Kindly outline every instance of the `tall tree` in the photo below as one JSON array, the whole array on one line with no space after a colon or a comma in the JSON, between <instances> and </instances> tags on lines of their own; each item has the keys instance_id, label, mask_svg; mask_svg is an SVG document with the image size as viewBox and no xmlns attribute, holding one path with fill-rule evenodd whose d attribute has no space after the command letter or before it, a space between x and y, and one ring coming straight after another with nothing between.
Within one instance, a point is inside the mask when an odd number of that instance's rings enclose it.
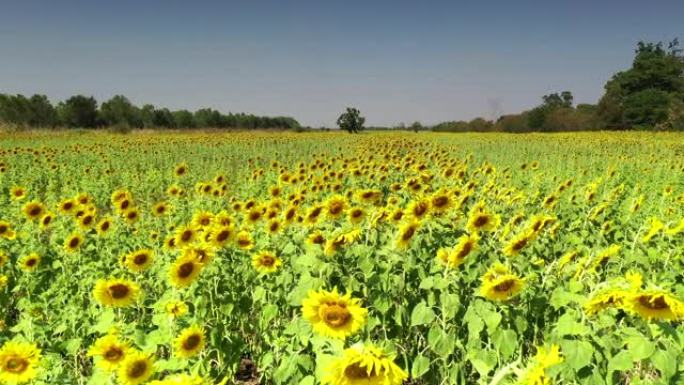
<instances>
[{"instance_id":1,"label":"tall tree","mask_svg":"<svg viewBox=\"0 0 684 385\"><path fill-rule=\"evenodd\" d=\"M350 133L357 133L363 129L363 125L365 122L365 117L362 117L359 110L351 107L347 107L346 112L342 113L337 119L337 123L340 129L348 131Z\"/></svg>"},{"instance_id":2,"label":"tall tree","mask_svg":"<svg viewBox=\"0 0 684 385\"><path fill-rule=\"evenodd\" d=\"M68 127L94 128L97 124L97 117L98 113L97 106L97 101L92 97L88 97L81 95L77 95L71 97L64 102L59 104L58 109L57 107L60 123Z\"/></svg>"}]
</instances>

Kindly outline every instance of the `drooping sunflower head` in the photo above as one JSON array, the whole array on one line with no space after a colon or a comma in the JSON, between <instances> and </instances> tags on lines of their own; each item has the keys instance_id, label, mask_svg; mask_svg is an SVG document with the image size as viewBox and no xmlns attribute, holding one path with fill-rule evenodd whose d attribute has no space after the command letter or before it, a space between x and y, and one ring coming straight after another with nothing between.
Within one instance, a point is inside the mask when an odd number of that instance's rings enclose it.
<instances>
[{"instance_id":1,"label":"drooping sunflower head","mask_svg":"<svg viewBox=\"0 0 684 385\"><path fill-rule=\"evenodd\" d=\"M152 355L134 350L130 350L123 361L119 366L117 372L117 377L119 382L124 385L139 385L144 383L151 377L154 372L154 362Z\"/></svg>"},{"instance_id":2,"label":"drooping sunflower head","mask_svg":"<svg viewBox=\"0 0 684 385\"><path fill-rule=\"evenodd\" d=\"M77 233L73 233L68 237L64 240L64 246L63 244L64 250L68 253L72 253L78 251L84 242L84 238L81 234Z\"/></svg>"},{"instance_id":3,"label":"drooping sunflower head","mask_svg":"<svg viewBox=\"0 0 684 385\"><path fill-rule=\"evenodd\" d=\"M267 251L262 251L252 256L252 266L261 274L267 274L276 272L282 264L281 259L276 256L273 252Z\"/></svg>"},{"instance_id":4,"label":"drooping sunflower head","mask_svg":"<svg viewBox=\"0 0 684 385\"><path fill-rule=\"evenodd\" d=\"M43 203L36 201L30 201L23 206L22 210L25 216L31 220L37 220L46 213L46 209Z\"/></svg>"},{"instance_id":5,"label":"drooping sunflower head","mask_svg":"<svg viewBox=\"0 0 684 385\"><path fill-rule=\"evenodd\" d=\"M343 339L359 331L366 322L368 310L362 307L359 299L352 298L350 294L340 295L336 288L331 291L322 290L315 292L313 291L309 292L308 297L303 301L302 306L303 317L311 323L315 332L321 335L332 338Z\"/></svg>"},{"instance_id":6,"label":"drooping sunflower head","mask_svg":"<svg viewBox=\"0 0 684 385\"><path fill-rule=\"evenodd\" d=\"M583 308L585 313L590 316L609 308L624 308L626 301L629 297L629 292L625 290L610 288L612 289L603 290L597 293L584 303Z\"/></svg>"},{"instance_id":7,"label":"drooping sunflower head","mask_svg":"<svg viewBox=\"0 0 684 385\"><path fill-rule=\"evenodd\" d=\"M114 307L125 307L131 305L138 299L140 292L140 287L135 282L124 279L109 279L107 280L101 279L97 281L93 291L93 295L96 301L105 306Z\"/></svg>"},{"instance_id":8,"label":"drooping sunflower head","mask_svg":"<svg viewBox=\"0 0 684 385\"><path fill-rule=\"evenodd\" d=\"M324 376L322 380L322 385L401 385L408 377L408 373L395 364L393 358L380 349L371 345L357 344L343 351L342 355L333 360L329 366L324 369Z\"/></svg>"},{"instance_id":9,"label":"drooping sunflower head","mask_svg":"<svg viewBox=\"0 0 684 385\"><path fill-rule=\"evenodd\" d=\"M203 264L198 261L193 255L183 253L171 266L169 270L169 280L172 285L177 288L183 288L191 285L199 275L204 266Z\"/></svg>"},{"instance_id":10,"label":"drooping sunflower head","mask_svg":"<svg viewBox=\"0 0 684 385\"><path fill-rule=\"evenodd\" d=\"M35 344L23 342L7 341L0 349L0 382L8 384L19 384L26 383L34 379L38 373L37 369L41 358L41 352Z\"/></svg>"},{"instance_id":11,"label":"drooping sunflower head","mask_svg":"<svg viewBox=\"0 0 684 385\"><path fill-rule=\"evenodd\" d=\"M193 325L181 331L181 332L176 338L174 342L174 351L177 356L185 358L189 358L198 355L203 349L205 345L205 337L203 329L197 325Z\"/></svg>"},{"instance_id":12,"label":"drooping sunflower head","mask_svg":"<svg viewBox=\"0 0 684 385\"><path fill-rule=\"evenodd\" d=\"M126 268L131 271L136 273L140 273L146 270L153 264L154 260L154 254L152 250L148 249L141 249L130 253L125 257L124 262Z\"/></svg>"},{"instance_id":13,"label":"drooping sunflower head","mask_svg":"<svg viewBox=\"0 0 684 385\"><path fill-rule=\"evenodd\" d=\"M115 371L119 367L126 357L127 353L131 351L131 347L128 342L120 340L119 336L113 334L109 334L97 339L88 351L88 355L97 358L95 364L100 368L106 371Z\"/></svg>"},{"instance_id":14,"label":"drooping sunflower head","mask_svg":"<svg viewBox=\"0 0 684 385\"><path fill-rule=\"evenodd\" d=\"M19 263L19 267L22 271L27 272L33 272L37 270L40 265L42 259L40 255L36 253L31 253L20 258L18 262Z\"/></svg>"},{"instance_id":15,"label":"drooping sunflower head","mask_svg":"<svg viewBox=\"0 0 684 385\"><path fill-rule=\"evenodd\" d=\"M512 273L512 271L506 266L496 262L482 277L482 283L480 289L480 295L488 299L495 301L505 301L515 296L521 292L524 287L525 280Z\"/></svg>"},{"instance_id":16,"label":"drooping sunflower head","mask_svg":"<svg viewBox=\"0 0 684 385\"><path fill-rule=\"evenodd\" d=\"M684 303L666 291L661 289L651 289L636 292L629 296L626 302L627 309L647 320L679 321L684 319Z\"/></svg>"}]
</instances>

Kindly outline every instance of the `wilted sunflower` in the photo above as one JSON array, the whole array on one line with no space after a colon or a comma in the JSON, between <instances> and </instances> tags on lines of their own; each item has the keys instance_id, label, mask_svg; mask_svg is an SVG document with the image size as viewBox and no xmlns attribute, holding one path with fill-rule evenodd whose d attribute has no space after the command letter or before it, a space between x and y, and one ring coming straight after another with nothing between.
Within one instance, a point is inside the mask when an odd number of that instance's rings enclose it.
<instances>
[{"instance_id":1,"label":"wilted sunflower","mask_svg":"<svg viewBox=\"0 0 684 385\"><path fill-rule=\"evenodd\" d=\"M259 273L264 274L273 273L277 271L282 264L281 259L276 256L273 252L267 251L262 251L257 254L253 255L252 260L252 265Z\"/></svg>"},{"instance_id":2,"label":"wilted sunflower","mask_svg":"<svg viewBox=\"0 0 684 385\"><path fill-rule=\"evenodd\" d=\"M31 220L38 220L41 216L45 214L46 210L45 206L41 202L35 201L30 201L23 206L22 210L25 216Z\"/></svg>"},{"instance_id":3,"label":"wilted sunflower","mask_svg":"<svg viewBox=\"0 0 684 385\"><path fill-rule=\"evenodd\" d=\"M34 379L37 375L37 369L41 356L41 352L35 344L23 342L7 341L0 349L0 383L7 384L21 384L26 383Z\"/></svg>"},{"instance_id":4,"label":"wilted sunflower","mask_svg":"<svg viewBox=\"0 0 684 385\"><path fill-rule=\"evenodd\" d=\"M416 220L411 220L400 227L397 236L396 240L396 244L397 248L402 249L407 249L410 245L411 240L412 240L418 231L420 227L420 223Z\"/></svg>"},{"instance_id":5,"label":"wilted sunflower","mask_svg":"<svg viewBox=\"0 0 684 385\"><path fill-rule=\"evenodd\" d=\"M198 355L205 346L205 338L203 329L196 325L194 325L182 330L178 337L174 341L174 351L177 356L185 358L189 358Z\"/></svg>"},{"instance_id":6,"label":"wilted sunflower","mask_svg":"<svg viewBox=\"0 0 684 385\"><path fill-rule=\"evenodd\" d=\"M303 317L311 323L315 332L323 336L339 339L344 339L349 336L356 333L365 324L368 310L360 306L360 299L352 298L349 292L342 297L335 288L331 291L321 290L317 292L311 290L308 294L308 297L303 300L302 307Z\"/></svg>"},{"instance_id":7,"label":"wilted sunflower","mask_svg":"<svg viewBox=\"0 0 684 385\"><path fill-rule=\"evenodd\" d=\"M509 268L499 263L495 263L482 277L482 283L480 289L480 295L488 299L495 301L505 301L520 293L523 289L525 280L512 273Z\"/></svg>"},{"instance_id":8,"label":"wilted sunflower","mask_svg":"<svg viewBox=\"0 0 684 385\"><path fill-rule=\"evenodd\" d=\"M171 266L169 272L169 279L172 285L177 288L183 288L189 286L199 275L204 266L203 264L196 260L194 256L190 254L184 254L176 260Z\"/></svg>"},{"instance_id":9,"label":"wilted sunflower","mask_svg":"<svg viewBox=\"0 0 684 385\"><path fill-rule=\"evenodd\" d=\"M33 272L37 270L41 262L41 256L36 253L32 253L27 255L26 255L19 259L18 264L19 262L19 267L22 271L27 272Z\"/></svg>"},{"instance_id":10,"label":"wilted sunflower","mask_svg":"<svg viewBox=\"0 0 684 385\"><path fill-rule=\"evenodd\" d=\"M144 383L152 376L154 369L154 362L151 354L147 354L139 351L131 350L119 367L117 371L117 377L119 382L123 385L138 385Z\"/></svg>"},{"instance_id":11,"label":"wilted sunflower","mask_svg":"<svg viewBox=\"0 0 684 385\"><path fill-rule=\"evenodd\" d=\"M19 186L15 186L10 189L10 195L11 199L16 201L24 199L26 196L26 189L23 187Z\"/></svg>"},{"instance_id":12,"label":"wilted sunflower","mask_svg":"<svg viewBox=\"0 0 684 385\"><path fill-rule=\"evenodd\" d=\"M627 298L626 303L627 309L637 314L643 318L649 320L656 320L679 321L684 319L684 302L676 298L666 291L661 289L652 289L641 291L634 293Z\"/></svg>"},{"instance_id":13,"label":"wilted sunflower","mask_svg":"<svg viewBox=\"0 0 684 385\"><path fill-rule=\"evenodd\" d=\"M251 234L247 231L246 230L242 230L238 232L236 242L239 248L243 249L244 250L251 250L254 246L254 241Z\"/></svg>"},{"instance_id":14,"label":"wilted sunflower","mask_svg":"<svg viewBox=\"0 0 684 385\"><path fill-rule=\"evenodd\" d=\"M68 253L72 253L78 251L84 242L84 238L81 234L77 233L73 233L68 237L64 240L64 244L63 246L64 250Z\"/></svg>"},{"instance_id":15,"label":"wilted sunflower","mask_svg":"<svg viewBox=\"0 0 684 385\"><path fill-rule=\"evenodd\" d=\"M95 361L96 366L106 371L115 371L125 359L129 351L131 351L131 347L129 343L125 341L121 341L117 335L113 334L109 334L97 339L93 344L88 351L88 355L97 358Z\"/></svg>"},{"instance_id":16,"label":"wilted sunflower","mask_svg":"<svg viewBox=\"0 0 684 385\"><path fill-rule=\"evenodd\" d=\"M408 374L402 369L394 363L394 358L388 355L380 349L372 345L356 344L349 348L344 350L341 357L335 358L328 367L324 368L324 375L322 381L322 385L400 385L408 378Z\"/></svg>"},{"instance_id":17,"label":"wilted sunflower","mask_svg":"<svg viewBox=\"0 0 684 385\"><path fill-rule=\"evenodd\" d=\"M93 290L93 295L97 302L105 306L118 307L125 307L131 305L137 300L140 293L140 288L135 282L124 279L108 279L110 280L98 279Z\"/></svg>"},{"instance_id":18,"label":"wilted sunflower","mask_svg":"<svg viewBox=\"0 0 684 385\"><path fill-rule=\"evenodd\" d=\"M140 273L144 271L150 267L154 261L154 254L152 250L148 249L142 249L130 253L126 255L124 261L124 265L131 271L136 273Z\"/></svg>"}]
</instances>

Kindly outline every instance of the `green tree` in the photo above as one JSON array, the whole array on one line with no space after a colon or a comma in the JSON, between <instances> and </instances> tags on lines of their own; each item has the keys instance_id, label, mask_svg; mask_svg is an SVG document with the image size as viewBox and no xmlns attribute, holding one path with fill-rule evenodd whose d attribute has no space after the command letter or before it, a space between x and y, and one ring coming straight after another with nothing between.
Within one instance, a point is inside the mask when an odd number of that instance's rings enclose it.
<instances>
[{"instance_id":1,"label":"green tree","mask_svg":"<svg viewBox=\"0 0 684 385\"><path fill-rule=\"evenodd\" d=\"M103 123L108 126L117 126L142 127L142 121L139 109L135 106L123 95L117 95L103 103L100 109L100 118Z\"/></svg>"},{"instance_id":2,"label":"green tree","mask_svg":"<svg viewBox=\"0 0 684 385\"><path fill-rule=\"evenodd\" d=\"M81 95L77 95L71 97L64 102L59 104L57 110L59 118L61 124L68 127L73 127L92 128L96 126L98 113L97 106L97 101L92 97L88 97Z\"/></svg>"},{"instance_id":3,"label":"green tree","mask_svg":"<svg viewBox=\"0 0 684 385\"><path fill-rule=\"evenodd\" d=\"M652 43L639 42L631 68L616 74L605 84L605 94L600 100L598 113L605 126L609 128L630 128L636 126L653 126L666 121L671 102L684 100L684 59L679 48L679 42L675 39L664 49L662 42Z\"/></svg>"},{"instance_id":4,"label":"green tree","mask_svg":"<svg viewBox=\"0 0 684 385\"><path fill-rule=\"evenodd\" d=\"M337 124L340 128L340 129L348 131L350 133L357 133L363 129L363 125L365 122L365 117L362 117L359 110L351 107L347 107L346 111L339 116L337 120Z\"/></svg>"}]
</instances>

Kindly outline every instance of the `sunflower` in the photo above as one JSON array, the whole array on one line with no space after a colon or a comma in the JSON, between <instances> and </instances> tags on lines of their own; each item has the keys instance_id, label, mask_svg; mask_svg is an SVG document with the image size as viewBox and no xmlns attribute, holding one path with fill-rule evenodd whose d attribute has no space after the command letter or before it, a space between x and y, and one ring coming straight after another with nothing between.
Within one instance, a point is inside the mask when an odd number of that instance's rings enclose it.
<instances>
[{"instance_id":1,"label":"sunflower","mask_svg":"<svg viewBox=\"0 0 684 385\"><path fill-rule=\"evenodd\" d=\"M433 212L439 214L443 213L449 210L454 204L452 197L444 190L434 193L430 198L430 206Z\"/></svg>"},{"instance_id":2,"label":"sunflower","mask_svg":"<svg viewBox=\"0 0 684 385\"><path fill-rule=\"evenodd\" d=\"M303 300L302 307L303 317L311 323L315 332L323 336L342 340L351 335L356 333L362 328L366 321L368 310L362 307L359 299L354 298L348 293L342 296L338 292L336 288L331 291L321 290L316 292L311 290L308 294L308 297Z\"/></svg>"},{"instance_id":3,"label":"sunflower","mask_svg":"<svg viewBox=\"0 0 684 385\"><path fill-rule=\"evenodd\" d=\"M129 210L133 208L134 204L132 198L128 197L126 197L121 200L115 203L115 207L116 211L123 215Z\"/></svg>"},{"instance_id":4,"label":"sunflower","mask_svg":"<svg viewBox=\"0 0 684 385\"><path fill-rule=\"evenodd\" d=\"M206 266L211 263L215 255L215 249L209 243L201 242L203 243L196 244L190 247L183 248L183 255L193 258L200 263Z\"/></svg>"},{"instance_id":5,"label":"sunflower","mask_svg":"<svg viewBox=\"0 0 684 385\"><path fill-rule=\"evenodd\" d=\"M9 280L7 276L3 274L0 274L0 290L3 290L7 285Z\"/></svg>"},{"instance_id":6,"label":"sunflower","mask_svg":"<svg viewBox=\"0 0 684 385\"><path fill-rule=\"evenodd\" d=\"M174 245L177 247L184 247L194 242L198 235L198 231L195 227L190 225L180 227L175 234L175 241Z\"/></svg>"},{"instance_id":7,"label":"sunflower","mask_svg":"<svg viewBox=\"0 0 684 385\"><path fill-rule=\"evenodd\" d=\"M498 227L501 220L499 215L493 214L485 211L483 207L478 205L475 209L470 212L466 226L467 230L472 233L483 232L491 232L495 231Z\"/></svg>"},{"instance_id":8,"label":"sunflower","mask_svg":"<svg viewBox=\"0 0 684 385\"><path fill-rule=\"evenodd\" d=\"M629 297L630 293L625 290L613 288L604 290L597 293L584 303L583 307L584 311L587 315L593 315L608 308L624 308L626 301Z\"/></svg>"},{"instance_id":9,"label":"sunflower","mask_svg":"<svg viewBox=\"0 0 684 385\"><path fill-rule=\"evenodd\" d=\"M655 217L654 217L650 219L650 224L649 229L647 232L641 239L642 242L645 243L649 242L652 238L665 228L665 224L657 218Z\"/></svg>"},{"instance_id":10,"label":"sunflower","mask_svg":"<svg viewBox=\"0 0 684 385\"><path fill-rule=\"evenodd\" d=\"M27 193L25 188L20 186L15 186L10 189L10 195L11 199L16 201L24 199L26 197Z\"/></svg>"},{"instance_id":11,"label":"sunflower","mask_svg":"<svg viewBox=\"0 0 684 385\"><path fill-rule=\"evenodd\" d=\"M275 273L282 264L281 259L276 256L273 252L267 251L261 251L260 253L256 254L252 257L252 266L261 274Z\"/></svg>"},{"instance_id":12,"label":"sunflower","mask_svg":"<svg viewBox=\"0 0 684 385\"><path fill-rule=\"evenodd\" d=\"M312 225L317 223L324 211L324 206L320 205L316 205L312 207L311 207L307 213L305 219L306 217L306 223Z\"/></svg>"},{"instance_id":13,"label":"sunflower","mask_svg":"<svg viewBox=\"0 0 684 385\"><path fill-rule=\"evenodd\" d=\"M41 358L41 352L35 344L23 342L7 341L0 349L0 383L13 384L19 384L26 383L34 379L37 375L37 367Z\"/></svg>"},{"instance_id":14,"label":"sunflower","mask_svg":"<svg viewBox=\"0 0 684 385\"><path fill-rule=\"evenodd\" d=\"M132 195L129 191L125 190L115 190L112 194L110 198L110 199L113 205L114 204L120 202L126 199L132 200Z\"/></svg>"},{"instance_id":15,"label":"sunflower","mask_svg":"<svg viewBox=\"0 0 684 385\"><path fill-rule=\"evenodd\" d=\"M9 260L9 258L4 252L0 252L0 268L4 266Z\"/></svg>"},{"instance_id":16,"label":"sunflower","mask_svg":"<svg viewBox=\"0 0 684 385\"><path fill-rule=\"evenodd\" d=\"M251 250L254 246L254 241L251 234L247 231L246 230L242 230L238 232L236 242L239 248L243 249L244 250Z\"/></svg>"},{"instance_id":17,"label":"sunflower","mask_svg":"<svg viewBox=\"0 0 684 385\"><path fill-rule=\"evenodd\" d=\"M613 244L607 248L599 252L594 258L592 265L592 270L596 271L604 266L609 262L611 258L615 256L619 253L621 249L620 245Z\"/></svg>"},{"instance_id":18,"label":"sunflower","mask_svg":"<svg viewBox=\"0 0 684 385\"><path fill-rule=\"evenodd\" d=\"M235 235L235 231L234 227L230 224L226 225L218 224L211 229L211 235L210 237L212 245L217 248L222 248L226 246L230 242L234 239Z\"/></svg>"},{"instance_id":19,"label":"sunflower","mask_svg":"<svg viewBox=\"0 0 684 385\"><path fill-rule=\"evenodd\" d=\"M559 345L551 345L548 349L543 347L539 347L536 354L528 364L527 368L523 372L517 383L521 385L548 385L552 383L547 369L563 362L563 358L560 353Z\"/></svg>"},{"instance_id":20,"label":"sunflower","mask_svg":"<svg viewBox=\"0 0 684 385\"><path fill-rule=\"evenodd\" d=\"M124 261L125 267L131 271L136 273L140 273L144 271L150 267L154 261L154 254L152 250L148 249L142 249L130 253L126 255Z\"/></svg>"},{"instance_id":21,"label":"sunflower","mask_svg":"<svg viewBox=\"0 0 684 385\"><path fill-rule=\"evenodd\" d=\"M321 231L317 230L308 235L306 242L308 246L320 246L325 244L326 240L326 239L324 235Z\"/></svg>"},{"instance_id":22,"label":"sunflower","mask_svg":"<svg viewBox=\"0 0 684 385\"><path fill-rule=\"evenodd\" d=\"M212 224L215 217L213 213L206 211L199 211L193 215L191 222L194 228L201 229L207 228Z\"/></svg>"},{"instance_id":23,"label":"sunflower","mask_svg":"<svg viewBox=\"0 0 684 385\"><path fill-rule=\"evenodd\" d=\"M35 201L30 201L23 206L22 210L25 216L31 220L36 220L45 214L46 210L45 206L41 202Z\"/></svg>"},{"instance_id":24,"label":"sunflower","mask_svg":"<svg viewBox=\"0 0 684 385\"><path fill-rule=\"evenodd\" d=\"M341 356L334 359L329 366L324 369L324 375L322 379L322 385L401 385L408 378L408 374L402 369L394 363L394 357L390 356L386 353L372 345L357 344L343 351Z\"/></svg>"},{"instance_id":25,"label":"sunflower","mask_svg":"<svg viewBox=\"0 0 684 385\"><path fill-rule=\"evenodd\" d=\"M282 225L279 219L278 218L274 218L272 219L266 223L266 230L270 235L274 235L280 233L282 229Z\"/></svg>"},{"instance_id":26,"label":"sunflower","mask_svg":"<svg viewBox=\"0 0 684 385\"><path fill-rule=\"evenodd\" d=\"M54 218L54 214L50 212L46 212L40 219L40 225L41 229L45 229L49 227L49 225L53 222Z\"/></svg>"},{"instance_id":27,"label":"sunflower","mask_svg":"<svg viewBox=\"0 0 684 385\"><path fill-rule=\"evenodd\" d=\"M520 293L524 286L525 280L512 273L509 268L499 263L495 263L482 277L482 283L480 289L480 295L488 299L495 301L505 301Z\"/></svg>"},{"instance_id":28,"label":"sunflower","mask_svg":"<svg viewBox=\"0 0 684 385\"><path fill-rule=\"evenodd\" d=\"M168 315L173 318L177 318L182 316L188 312L188 307L183 301L177 300L172 300L167 302L165 306L165 310Z\"/></svg>"},{"instance_id":29,"label":"sunflower","mask_svg":"<svg viewBox=\"0 0 684 385\"><path fill-rule=\"evenodd\" d=\"M177 288L183 288L189 286L199 275L204 266L204 265L195 259L193 255L184 254L176 260L171 266L169 272L169 279L172 285Z\"/></svg>"},{"instance_id":30,"label":"sunflower","mask_svg":"<svg viewBox=\"0 0 684 385\"><path fill-rule=\"evenodd\" d=\"M140 213L138 209L136 208L131 208L124 213L124 217L127 223L129 224L133 224L137 222L140 218Z\"/></svg>"},{"instance_id":31,"label":"sunflower","mask_svg":"<svg viewBox=\"0 0 684 385\"><path fill-rule=\"evenodd\" d=\"M133 350L126 355L126 357L120 365L117 372L118 381L123 385L138 385L144 383L152 376L154 369L154 362L152 355Z\"/></svg>"},{"instance_id":32,"label":"sunflower","mask_svg":"<svg viewBox=\"0 0 684 385\"><path fill-rule=\"evenodd\" d=\"M407 249L410 245L411 240L412 240L418 231L420 227L420 222L414 219L406 223L399 229L396 241L397 248L402 249Z\"/></svg>"},{"instance_id":33,"label":"sunflower","mask_svg":"<svg viewBox=\"0 0 684 385\"><path fill-rule=\"evenodd\" d=\"M174 172L175 176L179 177L183 176L187 173L189 168L188 167L186 163L182 163L178 165L175 168Z\"/></svg>"},{"instance_id":34,"label":"sunflower","mask_svg":"<svg viewBox=\"0 0 684 385\"><path fill-rule=\"evenodd\" d=\"M99 235L103 236L107 234L111 231L113 227L113 223L111 219L107 217L103 217L96 225L96 230Z\"/></svg>"},{"instance_id":35,"label":"sunflower","mask_svg":"<svg viewBox=\"0 0 684 385\"><path fill-rule=\"evenodd\" d=\"M77 233L73 233L65 239L63 247L66 252L71 253L78 251L84 242L84 238L81 234Z\"/></svg>"},{"instance_id":36,"label":"sunflower","mask_svg":"<svg viewBox=\"0 0 684 385\"><path fill-rule=\"evenodd\" d=\"M362 222L366 215L366 213L364 209L360 207L355 207L350 209L349 209L347 214L349 222L354 225L356 225Z\"/></svg>"},{"instance_id":37,"label":"sunflower","mask_svg":"<svg viewBox=\"0 0 684 385\"><path fill-rule=\"evenodd\" d=\"M504 254L510 257L518 255L522 250L524 248L528 245L533 238L533 233L529 232L523 232L510 240L504 248L503 251Z\"/></svg>"},{"instance_id":38,"label":"sunflower","mask_svg":"<svg viewBox=\"0 0 684 385\"><path fill-rule=\"evenodd\" d=\"M251 225L253 225L260 221L263 217L264 211L264 209L258 205L255 205L248 209L248 210L244 217L245 221Z\"/></svg>"},{"instance_id":39,"label":"sunflower","mask_svg":"<svg viewBox=\"0 0 684 385\"><path fill-rule=\"evenodd\" d=\"M121 341L117 335L113 334L108 334L108 335L98 338L88 350L88 355L94 357L98 358L95 362L96 366L106 371L112 372L118 368L131 350L129 342Z\"/></svg>"},{"instance_id":40,"label":"sunflower","mask_svg":"<svg viewBox=\"0 0 684 385\"><path fill-rule=\"evenodd\" d=\"M331 219L336 219L343 215L347 205L345 198L340 195L335 195L327 199L325 203L325 207L326 215Z\"/></svg>"},{"instance_id":41,"label":"sunflower","mask_svg":"<svg viewBox=\"0 0 684 385\"><path fill-rule=\"evenodd\" d=\"M27 255L26 255L19 259L18 264L19 262L19 267L22 271L27 272L33 272L37 270L41 262L41 256L36 253L32 253Z\"/></svg>"},{"instance_id":42,"label":"sunflower","mask_svg":"<svg viewBox=\"0 0 684 385\"><path fill-rule=\"evenodd\" d=\"M407 211L415 220L420 220L426 217L429 212L430 208L430 200L426 199L420 199L413 202L408 206Z\"/></svg>"},{"instance_id":43,"label":"sunflower","mask_svg":"<svg viewBox=\"0 0 684 385\"><path fill-rule=\"evenodd\" d=\"M170 209L170 205L164 201L160 201L155 204L152 208L151 213L155 216L159 217L164 215L168 213Z\"/></svg>"},{"instance_id":44,"label":"sunflower","mask_svg":"<svg viewBox=\"0 0 684 385\"><path fill-rule=\"evenodd\" d=\"M370 204L376 204L382 197L382 192L378 190L368 189L364 189L366 190L361 190L356 193L356 197L358 201L363 203Z\"/></svg>"},{"instance_id":45,"label":"sunflower","mask_svg":"<svg viewBox=\"0 0 684 385\"><path fill-rule=\"evenodd\" d=\"M451 249L441 249L438 251L437 258L438 262L450 268L454 268L459 266L464 263L466 257L477 249L477 237L468 235L462 235L458 240L457 244Z\"/></svg>"},{"instance_id":46,"label":"sunflower","mask_svg":"<svg viewBox=\"0 0 684 385\"><path fill-rule=\"evenodd\" d=\"M13 233L12 232L11 225L9 222L5 221L0 221L0 236L7 238L9 234Z\"/></svg>"},{"instance_id":47,"label":"sunflower","mask_svg":"<svg viewBox=\"0 0 684 385\"><path fill-rule=\"evenodd\" d=\"M178 336L174 341L174 350L177 356L185 358L189 358L198 355L203 349L205 345L205 337L203 329L196 325L194 325L182 330Z\"/></svg>"},{"instance_id":48,"label":"sunflower","mask_svg":"<svg viewBox=\"0 0 684 385\"><path fill-rule=\"evenodd\" d=\"M678 224L668 228L665 232L668 235L673 236L684 232L684 219L681 219L679 223Z\"/></svg>"},{"instance_id":49,"label":"sunflower","mask_svg":"<svg viewBox=\"0 0 684 385\"><path fill-rule=\"evenodd\" d=\"M79 218L78 223L79 227L84 230L90 229L95 223L95 215L91 213L85 213L84 215Z\"/></svg>"},{"instance_id":50,"label":"sunflower","mask_svg":"<svg viewBox=\"0 0 684 385\"><path fill-rule=\"evenodd\" d=\"M124 279L108 279L110 280L98 279L93 290L93 295L96 301L105 306L118 307L125 307L131 305L137 300L140 293L140 287L134 282Z\"/></svg>"},{"instance_id":51,"label":"sunflower","mask_svg":"<svg viewBox=\"0 0 684 385\"><path fill-rule=\"evenodd\" d=\"M684 319L684 302L674 297L667 291L659 289L652 289L641 291L634 293L628 297L625 304L626 308L637 314L643 318L649 320L658 320L679 321Z\"/></svg>"}]
</instances>

